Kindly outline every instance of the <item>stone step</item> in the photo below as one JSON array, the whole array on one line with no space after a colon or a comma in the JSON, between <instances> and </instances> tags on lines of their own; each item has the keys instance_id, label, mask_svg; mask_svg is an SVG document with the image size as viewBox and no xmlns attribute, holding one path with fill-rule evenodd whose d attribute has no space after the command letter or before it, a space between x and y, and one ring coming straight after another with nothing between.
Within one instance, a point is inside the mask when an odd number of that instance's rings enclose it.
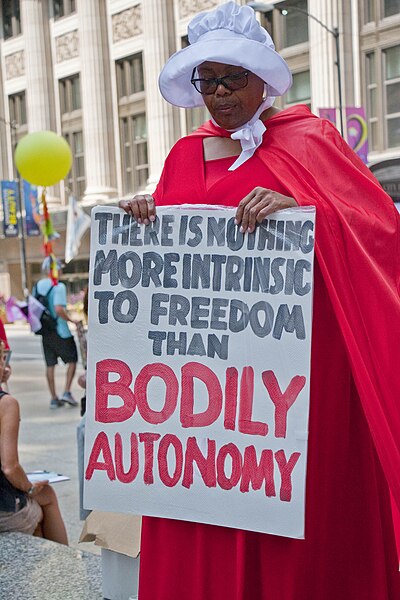
<instances>
[{"instance_id":1,"label":"stone step","mask_svg":"<svg viewBox=\"0 0 400 600\"><path fill-rule=\"evenodd\" d=\"M44 539L19 533L0 533L0 600L99 600L103 599L102 592L101 557L97 555L61 545Z\"/></svg>"}]
</instances>

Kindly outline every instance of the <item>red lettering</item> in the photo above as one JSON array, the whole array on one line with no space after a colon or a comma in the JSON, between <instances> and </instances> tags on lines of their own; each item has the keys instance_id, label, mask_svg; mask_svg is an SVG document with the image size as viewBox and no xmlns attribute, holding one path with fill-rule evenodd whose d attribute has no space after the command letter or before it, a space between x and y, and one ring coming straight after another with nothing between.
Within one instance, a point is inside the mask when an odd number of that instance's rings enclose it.
<instances>
[{"instance_id":1,"label":"red lettering","mask_svg":"<svg viewBox=\"0 0 400 600\"><path fill-rule=\"evenodd\" d=\"M222 409L222 390L218 379L214 372L206 366L199 363L192 362L185 364L182 368L182 381L181 404L180 413L181 423L183 427L203 427L208 426L216 421L220 414ZM201 380L206 386L208 394L208 406L206 410L200 413L194 414L194 378Z\"/></svg>"},{"instance_id":2,"label":"red lettering","mask_svg":"<svg viewBox=\"0 0 400 600\"><path fill-rule=\"evenodd\" d=\"M242 374L240 386L240 397L239 420L239 431L246 434L266 436L268 433L268 425L265 423L256 421L252 421L253 397L254 395L254 371L252 367L244 367Z\"/></svg>"},{"instance_id":3,"label":"red lettering","mask_svg":"<svg viewBox=\"0 0 400 600\"><path fill-rule=\"evenodd\" d=\"M94 442L90 455L85 475L86 480L90 480L92 477L95 470L106 471L109 479L112 481L116 478L114 466L111 452L107 436L105 432L100 432L97 436ZM101 453L103 454L104 461L98 461Z\"/></svg>"},{"instance_id":4,"label":"red lettering","mask_svg":"<svg viewBox=\"0 0 400 600\"><path fill-rule=\"evenodd\" d=\"M226 368L225 398L225 404L224 425L225 429L231 430L235 430L237 406L238 380L238 373L237 369L233 367Z\"/></svg>"},{"instance_id":5,"label":"red lettering","mask_svg":"<svg viewBox=\"0 0 400 600\"><path fill-rule=\"evenodd\" d=\"M96 390L95 413L95 420L102 423L121 422L127 420L132 416L135 410L135 401L134 396L129 387L132 382L132 374L127 364L120 360L114 359L106 359L96 363ZM108 407L108 401L109 396L117 396L122 399L123 405L119 407ZM112 382L109 381L109 373L115 373L119 375L118 381Z\"/></svg>"},{"instance_id":6,"label":"red lettering","mask_svg":"<svg viewBox=\"0 0 400 600\"><path fill-rule=\"evenodd\" d=\"M139 433L139 440L144 443L144 470L143 479L145 484L149 485L154 483L153 467L154 463L154 443L160 438L160 434L154 433Z\"/></svg>"},{"instance_id":7,"label":"red lettering","mask_svg":"<svg viewBox=\"0 0 400 600\"><path fill-rule=\"evenodd\" d=\"M290 502L292 495L292 485L291 476L293 469L301 455L299 452L294 452L290 457L287 462L284 450L280 450L275 453L275 458L278 465L281 476L280 499L283 501Z\"/></svg>"},{"instance_id":8,"label":"red lettering","mask_svg":"<svg viewBox=\"0 0 400 600\"><path fill-rule=\"evenodd\" d=\"M241 482L240 487L240 492L248 492L250 483L251 483L253 490L259 490L261 487L264 480L265 482L265 495L268 497L272 497L276 496L274 480L274 467L272 450L266 449L262 450L259 464L257 461L257 456L255 446L247 446L244 451L244 456Z\"/></svg>"},{"instance_id":9,"label":"red lettering","mask_svg":"<svg viewBox=\"0 0 400 600\"><path fill-rule=\"evenodd\" d=\"M182 443L176 435L170 434L166 434L160 442L158 453L158 463L160 479L167 487L174 487L178 482L181 476L183 467L183 452ZM168 464L168 452L170 447L173 447L175 454L175 469L172 476L169 475Z\"/></svg>"},{"instance_id":10,"label":"red lettering","mask_svg":"<svg viewBox=\"0 0 400 600\"><path fill-rule=\"evenodd\" d=\"M219 486L223 489L229 490L236 486L241 476L242 468L242 457L240 452L236 445L232 443L230 443L221 447L217 457L217 478ZM228 477L225 472L225 463L227 456L231 456L231 473Z\"/></svg>"},{"instance_id":11,"label":"red lettering","mask_svg":"<svg viewBox=\"0 0 400 600\"><path fill-rule=\"evenodd\" d=\"M149 423L154 424L159 424L164 422L169 419L176 409L179 388L178 381L172 369L166 365L159 363L145 365L139 373L136 379L134 389L134 394L138 409L143 419ZM148 384L153 377L159 377L164 380L166 390L165 395L164 407L159 411L152 410L148 404L147 395L147 388Z\"/></svg>"},{"instance_id":12,"label":"red lettering","mask_svg":"<svg viewBox=\"0 0 400 600\"><path fill-rule=\"evenodd\" d=\"M130 439L130 466L127 472L124 471L123 458L123 448L121 435L117 432L115 435L115 466L117 479L123 483L130 483L136 478L139 468L138 445L137 435L132 432Z\"/></svg>"},{"instance_id":13,"label":"red lettering","mask_svg":"<svg viewBox=\"0 0 400 600\"><path fill-rule=\"evenodd\" d=\"M182 484L185 488L190 488L193 483L194 471L194 462L196 462L198 468L201 476L204 482L207 487L216 487L215 456L216 458L216 444L215 440L207 440L208 447L207 452L207 458L203 455L198 445L195 437L188 437L185 455L185 463Z\"/></svg>"},{"instance_id":14,"label":"red lettering","mask_svg":"<svg viewBox=\"0 0 400 600\"><path fill-rule=\"evenodd\" d=\"M275 437L286 437L287 421L287 414L289 409L293 404L306 383L306 378L303 376L297 376L293 377L284 393L282 393L279 384L273 371L266 371L262 373L262 380L275 406Z\"/></svg>"}]
</instances>

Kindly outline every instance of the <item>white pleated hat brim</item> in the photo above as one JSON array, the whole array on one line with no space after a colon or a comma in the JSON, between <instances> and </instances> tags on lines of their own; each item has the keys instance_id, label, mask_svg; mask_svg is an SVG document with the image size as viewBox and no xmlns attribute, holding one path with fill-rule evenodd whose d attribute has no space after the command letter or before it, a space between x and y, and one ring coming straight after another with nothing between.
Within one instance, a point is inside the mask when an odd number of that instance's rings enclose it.
<instances>
[{"instance_id":1,"label":"white pleated hat brim","mask_svg":"<svg viewBox=\"0 0 400 600\"><path fill-rule=\"evenodd\" d=\"M191 83L192 70L204 62L209 61L238 66L245 68L258 76L268 85L268 96L281 96L289 89L292 83L292 76L288 66L284 59L274 50L261 42L250 39L226 29L217 29L208 32L193 44L177 52L170 57L164 67L159 77L159 88L162 95L168 102L178 107L189 108L204 106L202 95L198 93Z\"/></svg>"}]
</instances>

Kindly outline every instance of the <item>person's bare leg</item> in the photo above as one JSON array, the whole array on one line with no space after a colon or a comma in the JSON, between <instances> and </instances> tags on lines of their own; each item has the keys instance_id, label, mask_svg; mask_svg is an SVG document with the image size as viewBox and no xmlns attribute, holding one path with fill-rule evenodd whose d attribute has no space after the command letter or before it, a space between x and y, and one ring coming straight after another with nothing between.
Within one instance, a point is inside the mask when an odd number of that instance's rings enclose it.
<instances>
[{"instance_id":1,"label":"person's bare leg","mask_svg":"<svg viewBox=\"0 0 400 600\"><path fill-rule=\"evenodd\" d=\"M66 392L70 392L72 383L76 370L76 363L68 363L68 365L66 375L65 390Z\"/></svg>"},{"instance_id":2,"label":"person's bare leg","mask_svg":"<svg viewBox=\"0 0 400 600\"><path fill-rule=\"evenodd\" d=\"M46 539L57 542L61 544L68 545L68 538L64 522L60 511L56 494L51 486L52 485L45 485L34 497L42 508L43 514L43 519L41 523L42 536Z\"/></svg>"},{"instance_id":3,"label":"person's bare leg","mask_svg":"<svg viewBox=\"0 0 400 600\"><path fill-rule=\"evenodd\" d=\"M46 369L46 376L49 389L51 396L51 398L56 398L58 397L56 392L55 383L55 366L47 366Z\"/></svg>"}]
</instances>

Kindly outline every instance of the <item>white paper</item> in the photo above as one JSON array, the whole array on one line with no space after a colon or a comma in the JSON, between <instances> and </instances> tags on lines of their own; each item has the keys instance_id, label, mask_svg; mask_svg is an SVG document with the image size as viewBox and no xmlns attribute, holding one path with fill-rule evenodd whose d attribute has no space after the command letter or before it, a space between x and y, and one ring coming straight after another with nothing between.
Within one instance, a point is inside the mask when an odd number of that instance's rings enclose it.
<instances>
[{"instance_id":1,"label":"white paper","mask_svg":"<svg viewBox=\"0 0 400 600\"><path fill-rule=\"evenodd\" d=\"M48 481L49 483L53 483L70 480L69 476L62 475L55 472L49 471L43 471L37 470L39 471L35 471L27 473L28 478L31 483L35 483L41 481Z\"/></svg>"}]
</instances>

